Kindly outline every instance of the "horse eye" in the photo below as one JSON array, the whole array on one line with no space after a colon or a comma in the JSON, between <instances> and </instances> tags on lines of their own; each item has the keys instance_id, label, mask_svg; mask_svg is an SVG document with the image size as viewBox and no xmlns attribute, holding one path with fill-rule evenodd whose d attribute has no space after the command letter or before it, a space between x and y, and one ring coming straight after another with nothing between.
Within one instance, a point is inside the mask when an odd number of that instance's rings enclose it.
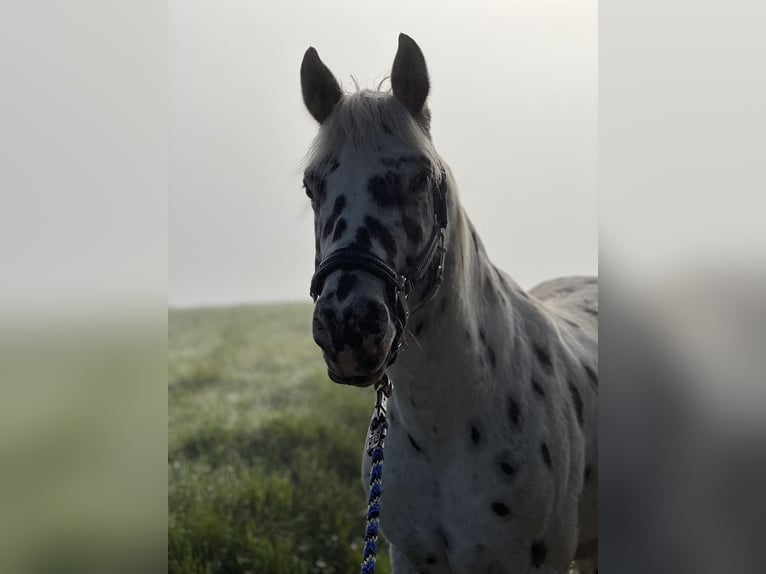
<instances>
[{"instance_id":1,"label":"horse eye","mask_svg":"<svg viewBox=\"0 0 766 574\"><path fill-rule=\"evenodd\" d=\"M306 194L309 199L313 201L314 200L314 196L312 191L306 179L304 179L302 184Z\"/></svg>"},{"instance_id":2,"label":"horse eye","mask_svg":"<svg viewBox=\"0 0 766 574\"><path fill-rule=\"evenodd\" d=\"M430 174L427 172L422 172L415 178L415 189L421 190L427 186L430 180Z\"/></svg>"}]
</instances>

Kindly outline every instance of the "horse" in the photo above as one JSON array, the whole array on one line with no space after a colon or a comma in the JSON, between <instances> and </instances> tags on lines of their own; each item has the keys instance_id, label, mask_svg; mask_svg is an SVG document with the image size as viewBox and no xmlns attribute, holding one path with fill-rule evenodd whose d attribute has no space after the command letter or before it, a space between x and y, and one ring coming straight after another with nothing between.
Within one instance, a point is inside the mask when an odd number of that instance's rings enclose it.
<instances>
[{"instance_id":1,"label":"horse","mask_svg":"<svg viewBox=\"0 0 766 574\"><path fill-rule=\"evenodd\" d=\"M435 149L430 132L431 116L427 103L430 82L423 53L413 39L401 33L390 76L390 89L344 91L312 46L305 52L300 71L303 102L320 127L305 161L303 186L313 208L316 257L311 289L315 302L312 326L314 341L321 348L330 380L365 388L389 375L395 386L388 403L388 427L379 528L389 543L394 574L555 573L565 572L574 559L582 572L597 572L597 288L597 278L581 276L552 279L526 291L493 264L459 200L455 177ZM363 483L367 482L371 456L363 452Z\"/></svg>"}]
</instances>

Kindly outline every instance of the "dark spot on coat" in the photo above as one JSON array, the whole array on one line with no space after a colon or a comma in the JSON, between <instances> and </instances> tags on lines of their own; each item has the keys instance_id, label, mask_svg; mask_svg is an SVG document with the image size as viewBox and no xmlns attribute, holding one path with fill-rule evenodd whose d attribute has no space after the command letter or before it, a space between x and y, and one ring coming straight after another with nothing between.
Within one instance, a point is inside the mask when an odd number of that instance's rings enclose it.
<instances>
[{"instance_id":1,"label":"dark spot on coat","mask_svg":"<svg viewBox=\"0 0 766 574\"><path fill-rule=\"evenodd\" d=\"M479 248L478 241L476 233L474 229L471 229L472 240L473 242L475 252L478 256L479 250Z\"/></svg>"},{"instance_id":2,"label":"dark spot on coat","mask_svg":"<svg viewBox=\"0 0 766 574\"><path fill-rule=\"evenodd\" d=\"M390 230L377 219L371 216L366 216L364 222L371 236L378 239L390 260L393 261L397 253L397 247L396 242Z\"/></svg>"},{"instance_id":3,"label":"dark spot on coat","mask_svg":"<svg viewBox=\"0 0 766 574\"><path fill-rule=\"evenodd\" d=\"M337 241L343 234L347 226L345 218L340 218L335 226L335 230L333 234L333 241Z\"/></svg>"},{"instance_id":4,"label":"dark spot on coat","mask_svg":"<svg viewBox=\"0 0 766 574\"><path fill-rule=\"evenodd\" d=\"M366 306L364 314L358 324L360 331L364 333L374 333L378 331L380 324L386 320L387 314L387 310L384 304L376 301L369 301ZM373 364L367 366L371 368L377 366L378 361L377 357L371 356Z\"/></svg>"},{"instance_id":5,"label":"dark spot on coat","mask_svg":"<svg viewBox=\"0 0 766 574\"><path fill-rule=\"evenodd\" d=\"M540 568L545 561L547 554L547 549L543 541L540 540L533 542L530 552L531 565L535 568Z\"/></svg>"},{"instance_id":6,"label":"dark spot on coat","mask_svg":"<svg viewBox=\"0 0 766 574\"><path fill-rule=\"evenodd\" d=\"M592 471L591 467L587 465L586 464L584 471L584 482L586 483L590 482Z\"/></svg>"},{"instance_id":7,"label":"dark spot on coat","mask_svg":"<svg viewBox=\"0 0 766 574\"><path fill-rule=\"evenodd\" d=\"M340 163L336 158L332 158L329 163L328 175L336 171L340 165Z\"/></svg>"},{"instance_id":8,"label":"dark spot on coat","mask_svg":"<svg viewBox=\"0 0 766 574\"><path fill-rule=\"evenodd\" d=\"M548 447L546 443L542 443L540 449L541 447L541 453L544 461L546 465L550 468L552 468L552 462L550 452Z\"/></svg>"},{"instance_id":9,"label":"dark spot on coat","mask_svg":"<svg viewBox=\"0 0 766 574\"><path fill-rule=\"evenodd\" d=\"M518 426L520 418L520 408L518 403L515 398L512 396L508 398L507 406L508 414L510 418L514 425Z\"/></svg>"},{"instance_id":10,"label":"dark spot on coat","mask_svg":"<svg viewBox=\"0 0 766 574\"><path fill-rule=\"evenodd\" d=\"M422 332L424 325L423 323L418 323L414 328L414 334L417 335L418 335Z\"/></svg>"},{"instance_id":11,"label":"dark spot on coat","mask_svg":"<svg viewBox=\"0 0 766 574\"><path fill-rule=\"evenodd\" d=\"M353 288L357 283L358 279L355 274L344 273L341 277L338 283L337 294L338 300L341 302L345 300L348 296Z\"/></svg>"},{"instance_id":12,"label":"dark spot on coat","mask_svg":"<svg viewBox=\"0 0 766 574\"><path fill-rule=\"evenodd\" d=\"M423 231L418 222L406 215L402 217L402 226L411 244L415 245L419 245L423 239Z\"/></svg>"},{"instance_id":13,"label":"dark spot on coat","mask_svg":"<svg viewBox=\"0 0 766 574\"><path fill-rule=\"evenodd\" d=\"M411 154L409 155L403 155L396 158L389 157L380 159L382 165L392 168L400 168L403 164L414 163L418 163L423 165L423 167L429 167L430 163L424 156Z\"/></svg>"},{"instance_id":14,"label":"dark spot on coat","mask_svg":"<svg viewBox=\"0 0 766 574\"><path fill-rule=\"evenodd\" d=\"M356 231L354 243L353 247L364 249L369 249L372 244L369 230L365 227L360 227Z\"/></svg>"},{"instance_id":15,"label":"dark spot on coat","mask_svg":"<svg viewBox=\"0 0 766 574\"><path fill-rule=\"evenodd\" d=\"M577 388L571 380L567 382L569 387L576 413L577 418L580 425L582 427L584 423L583 412L583 404L581 396Z\"/></svg>"},{"instance_id":16,"label":"dark spot on coat","mask_svg":"<svg viewBox=\"0 0 766 574\"><path fill-rule=\"evenodd\" d=\"M498 458L497 464L500 470L506 477L510 477L514 475L515 470L512 465L508 462L506 458L507 454L501 454Z\"/></svg>"},{"instance_id":17,"label":"dark spot on coat","mask_svg":"<svg viewBox=\"0 0 766 574\"><path fill-rule=\"evenodd\" d=\"M545 398L546 396L545 392L539 382L533 377L531 380L531 385L534 392L542 398Z\"/></svg>"},{"instance_id":18,"label":"dark spot on coat","mask_svg":"<svg viewBox=\"0 0 766 574\"><path fill-rule=\"evenodd\" d=\"M486 349L487 349L488 356L492 367L494 370L496 367L496 358L495 353L492 347L488 345L487 345Z\"/></svg>"},{"instance_id":19,"label":"dark spot on coat","mask_svg":"<svg viewBox=\"0 0 766 574\"><path fill-rule=\"evenodd\" d=\"M425 559L426 563L429 564L434 564L436 561L436 557L433 555L427 555Z\"/></svg>"},{"instance_id":20,"label":"dark spot on coat","mask_svg":"<svg viewBox=\"0 0 766 574\"><path fill-rule=\"evenodd\" d=\"M408 438L411 444L416 451L421 453L424 451L421 447L414 439L410 434L407 434Z\"/></svg>"},{"instance_id":21,"label":"dark spot on coat","mask_svg":"<svg viewBox=\"0 0 766 574\"><path fill-rule=\"evenodd\" d=\"M493 502L491 505L492 511L499 516L504 517L509 515L510 511L509 507L505 504L501 502Z\"/></svg>"},{"instance_id":22,"label":"dark spot on coat","mask_svg":"<svg viewBox=\"0 0 766 574\"><path fill-rule=\"evenodd\" d=\"M404 200L404 195L402 191L401 177L398 173L390 171L382 175L375 175L368 180L367 188L369 192L378 205L385 208L397 206L401 206Z\"/></svg>"},{"instance_id":23,"label":"dark spot on coat","mask_svg":"<svg viewBox=\"0 0 766 574\"><path fill-rule=\"evenodd\" d=\"M596 372L589 366L583 363L583 367L590 381L594 388L598 388L598 376Z\"/></svg>"},{"instance_id":24,"label":"dark spot on coat","mask_svg":"<svg viewBox=\"0 0 766 574\"><path fill-rule=\"evenodd\" d=\"M344 195L339 195L336 199L333 206L333 209L324 225L322 234L323 238L327 238L330 234L338 218L343 211L346 205L346 199Z\"/></svg>"},{"instance_id":25,"label":"dark spot on coat","mask_svg":"<svg viewBox=\"0 0 766 574\"><path fill-rule=\"evenodd\" d=\"M534 352L538 361L544 370L549 373L553 370L553 366L550 355L548 351L542 347L538 345L534 345Z\"/></svg>"},{"instance_id":26,"label":"dark spot on coat","mask_svg":"<svg viewBox=\"0 0 766 574\"><path fill-rule=\"evenodd\" d=\"M471 439L474 444L478 444L480 442L481 438L481 434L478 428L474 425L472 425L471 428Z\"/></svg>"}]
</instances>

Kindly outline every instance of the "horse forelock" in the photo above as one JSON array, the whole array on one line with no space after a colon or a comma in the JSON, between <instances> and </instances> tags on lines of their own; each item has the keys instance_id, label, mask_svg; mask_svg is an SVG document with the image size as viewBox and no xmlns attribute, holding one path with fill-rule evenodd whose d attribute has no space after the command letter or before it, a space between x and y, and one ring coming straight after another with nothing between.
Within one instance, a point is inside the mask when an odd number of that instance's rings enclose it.
<instances>
[{"instance_id":1,"label":"horse forelock","mask_svg":"<svg viewBox=\"0 0 766 574\"><path fill-rule=\"evenodd\" d=\"M439 182L442 176L442 163L433 145L428 128L428 111L424 110L422 118L416 118L389 91L362 89L346 95L339 101L332 113L321 126L303 162L304 167L319 164L334 156L343 146L350 145L357 151L369 156L373 159L385 156L393 137L425 159L430 167L432 180Z\"/></svg>"}]
</instances>

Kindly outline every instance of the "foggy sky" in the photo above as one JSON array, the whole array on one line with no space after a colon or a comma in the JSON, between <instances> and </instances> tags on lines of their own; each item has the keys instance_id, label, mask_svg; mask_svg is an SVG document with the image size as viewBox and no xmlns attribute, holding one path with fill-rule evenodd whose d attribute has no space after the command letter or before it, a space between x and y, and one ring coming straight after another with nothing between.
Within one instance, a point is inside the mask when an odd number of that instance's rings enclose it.
<instances>
[{"instance_id":1,"label":"foggy sky","mask_svg":"<svg viewBox=\"0 0 766 574\"><path fill-rule=\"evenodd\" d=\"M552 276L597 273L597 17L595 1L454 2L258 1L173 0L169 3L170 149L169 304L176 306L286 300L308 301L308 285L313 269L313 226L310 205L301 189L300 163L317 129L300 98L299 67L305 48L313 46L346 89L353 88L352 74L363 87L374 87L390 71L400 31L411 35L424 51L431 78L432 133L436 148L455 173L461 200L494 262L526 288Z\"/></svg>"}]
</instances>

